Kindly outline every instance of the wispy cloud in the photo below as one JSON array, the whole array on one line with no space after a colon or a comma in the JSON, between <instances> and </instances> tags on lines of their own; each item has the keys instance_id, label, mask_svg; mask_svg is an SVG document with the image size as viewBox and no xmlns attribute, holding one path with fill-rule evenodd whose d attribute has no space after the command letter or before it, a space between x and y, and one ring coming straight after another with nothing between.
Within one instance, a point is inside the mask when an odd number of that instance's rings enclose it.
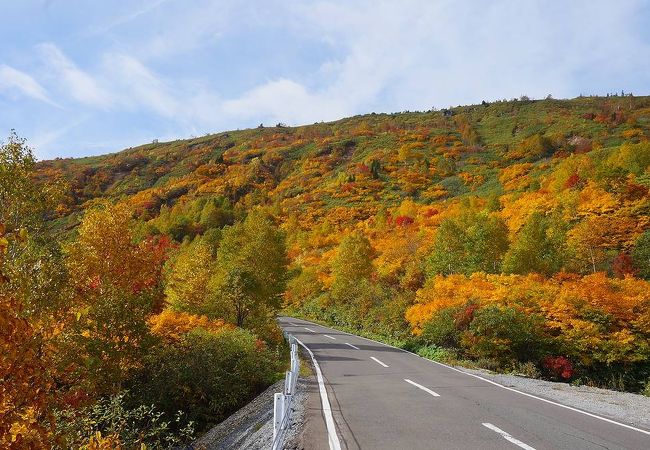
<instances>
[{"instance_id":1,"label":"wispy cloud","mask_svg":"<svg viewBox=\"0 0 650 450\"><path fill-rule=\"evenodd\" d=\"M296 125L369 112L425 109L527 95L538 99L550 93L558 97L625 90L640 94L650 86L650 6L642 1L577 0L570 2L503 0L487 1L419 0L324 0L244 2L236 0L197 0L190 2L166 0L117 1L90 11L76 11L64 2L52 3L40 23L47 23L51 16L75 25L69 31L62 26L49 36L50 42L39 45L42 34L34 33L15 54L0 55L0 91L14 102L11 111L0 112L0 120L16 127L33 127L35 111L52 131L85 116L88 121L68 133L43 133L41 141L49 150L60 146L62 152L96 152L125 138L176 136L280 122ZM55 116L46 104L64 104L67 115ZM25 21L29 14L15 15L13 22ZM40 101L20 103L25 97Z\"/></svg>"},{"instance_id":2,"label":"wispy cloud","mask_svg":"<svg viewBox=\"0 0 650 450\"><path fill-rule=\"evenodd\" d=\"M64 136L74 129L81 125L88 118L85 117L68 123L65 126L40 132L30 138L29 145L33 147L37 158L42 160L51 158L55 156L50 150L53 144L60 140Z\"/></svg>"},{"instance_id":3,"label":"wispy cloud","mask_svg":"<svg viewBox=\"0 0 650 450\"><path fill-rule=\"evenodd\" d=\"M0 91L18 92L31 98L36 99L54 106L59 106L50 99L47 92L33 77L26 73L18 70L6 65L0 65Z\"/></svg>"},{"instance_id":4,"label":"wispy cloud","mask_svg":"<svg viewBox=\"0 0 650 450\"><path fill-rule=\"evenodd\" d=\"M131 11L126 14L116 17L104 23L95 26L91 26L89 36L105 34L113 29L129 23L149 13L168 1L169 0L155 0L150 2L149 2L137 9Z\"/></svg>"},{"instance_id":5,"label":"wispy cloud","mask_svg":"<svg viewBox=\"0 0 650 450\"><path fill-rule=\"evenodd\" d=\"M160 77L155 74L141 62L130 55L113 53L105 55L104 62L105 73L113 88L122 93L120 100L122 104L132 108L138 108L148 110L168 118L173 118L177 115L179 108L179 100L175 98L170 89Z\"/></svg>"},{"instance_id":6,"label":"wispy cloud","mask_svg":"<svg viewBox=\"0 0 650 450\"><path fill-rule=\"evenodd\" d=\"M113 99L109 93L96 81L94 77L79 68L55 45L51 43L46 43L38 46L48 67L59 77L63 88L76 100L85 104L105 108L110 107L113 103Z\"/></svg>"}]
</instances>

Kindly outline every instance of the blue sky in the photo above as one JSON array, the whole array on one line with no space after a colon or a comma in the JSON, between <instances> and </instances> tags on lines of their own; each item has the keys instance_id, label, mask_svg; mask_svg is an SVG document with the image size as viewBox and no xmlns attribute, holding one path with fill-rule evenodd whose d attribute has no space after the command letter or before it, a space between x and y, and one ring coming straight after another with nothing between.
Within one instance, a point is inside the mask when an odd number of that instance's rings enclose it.
<instances>
[{"instance_id":1,"label":"blue sky","mask_svg":"<svg viewBox=\"0 0 650 450\"><path fill-rule=\"evenodd\" d=\"M325 121L362 113L418 110L528 95L537 99L550 94L557 98L618 91L650 95L650 1L608 1L458 0L342 1L114 0L103 2L75 0L3 0L0 33L0 138L13 129L26 138L40 159L108 153L157 139L161 141L226 130L282 122L294 125Z\"/></svg>"}]
</instances>

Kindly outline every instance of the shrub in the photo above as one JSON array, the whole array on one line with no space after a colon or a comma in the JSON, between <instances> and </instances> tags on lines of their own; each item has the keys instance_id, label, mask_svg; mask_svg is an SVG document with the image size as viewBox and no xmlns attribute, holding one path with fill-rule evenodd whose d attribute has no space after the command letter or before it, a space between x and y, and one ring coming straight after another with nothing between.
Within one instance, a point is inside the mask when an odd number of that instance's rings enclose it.
<instances>
[{"instance_id":1,"label":"shrub","mask_svg":"<svg viewBox=\"0 0 650 450\"><path fill-rule=\"evenodd\" d=\"M147 356L133 392L137 392L141 397L141 402L154 404L163 411L170 414L182 408L201 430L222 420L273 382L277 373L280 369L280 359L250 332L242 329L225 329L215 334L199 328L189 332L173 345L161 346Z\"/></svg>"},{"instance_id":2,"label":"shrub","mask_svg":"<svg viewBox=\"0 0 650 450\"><path fill-rule=\"evenodd\" d=\"M442 347L455 348L459 348L460 332L456 326L456 316L459 308L453 307L443 309L436 313L430 320L425 323L421 337L427 343Z\"/></svg>"},{"instance_id":3,"label":"shrub","mask_svg":"<svg viewBox=\"0 0 650 450\"><path fill-rule=\"evenodd\" d=\"M536 360L544 349L547 340L542 328L543 320L540 316L523 312L514 307L489 305L476 312L467 332L462 337L461 344L469 354L477 358L493 358L498 360L504 365L511 364L518 360L522 362Z\"/></svg>"},{"instance_id":4,"label":"shrub","mask_svg":"<svg viewBox=\"0 0 650 450\"><path fill-rule=\"evenodd\" d=\"M645 384L643 389L641 392L642 395L650 397L650 380L648 380Z\"/></svg>"},{"instance_id":5,"label":"shrub","mask_svg":"<svg viewBox=\"0 0 650 450\"><path fill-rule=\"evenodd\" d=\"M567 380L571 378L574 374L574 369L573 365L569 359L563 356L559 356L555 357L551 356L546 356L542 361L542 367L546 370L550 377L556 379Z\"/></svg>"},{"instance_id":6,"label":"shrub","mask_svg":"<svg viewBox=\"0 0 650 450\"><path fill-rule=\"evenodd\" d=\"M478 306L474 301L470 301L464 305L445 308L437 312L430 320L425 323L421 337L426 342L439 346L450 348L459 348L462 332L468 329Z\"/></svg>"},{"instance_id":7,"label":"shrub","mask_svg":"<svg viewBox=\"0 0 650 450\"><path fill-rule=\"evenodd\" d=\"M456 356L454 352L448 349L438 347L434 345L427 346L421 347L417 350L417 354L422 357L435 361L444 362L448 362L456 360Z\"/></svg>"},{"instance_id":8,"label":"shrub","mask_svg":"<svg viewBox=\"0 0 650 450\"><path fill-rule=\"evenodd\" d=\"M476 361L476 365L481 368L489 371L498 372L503 370L503 364L501 360L494 358L480 358Z\"/></svg>"},{"instance_id":9,"label":"shrub","mask_svg":"<svg viewBox=\"0 0 650 450\"><path fill-rule=\"evenodd\" d=\"M414 219L408 216L398 216L395 220L395 222L396 226L401 227L405 227L414 223Z\"/></svg>"},{"instance_id":10,"label":"shrub","mask_svg":"<svg viewBox=\"0 0 650 450\"><path fill-rule=\"evenodd\" d=\"M533 362L529 361L528 362L517 364L516 369L517 374L530 378L540 378L541 374L537 366Z\"/></svg>"},{"instance_id":11,"label":"shrub","mask_svg":"<svg viewBox=\"0 0 650 450\"><path fill-rule=\"evenodd\" d=\"M180 411L168 416L152 405L128 406L129 391L123 391L119 394L101 399L95 404L82 408L55 411L54 416L57 423L58 441L60 448L78 448L86 444L91 448L139 448L143 444L150 448L169 448L185 444L195 437L194 424Z\"/></svg>"}]
</instances>

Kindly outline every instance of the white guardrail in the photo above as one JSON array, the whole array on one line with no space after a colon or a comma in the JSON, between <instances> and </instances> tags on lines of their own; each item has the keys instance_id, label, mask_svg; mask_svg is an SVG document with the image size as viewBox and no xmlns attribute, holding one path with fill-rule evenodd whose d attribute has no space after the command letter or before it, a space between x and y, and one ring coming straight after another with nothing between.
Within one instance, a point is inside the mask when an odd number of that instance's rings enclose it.
<instances>
[{"instance_id":1,"label":"white guardrail","mask_svg":"<svg viewBox=\"0 0 650 450\"><path fill-rule=\"evenodd\" d=\"M286 372L284 389L284 393L274 393L273 439L272 450L279 450L283 448L284 435L289 425L293 399L299 374L299 369L298 346L296 338L286 332L285 335L290 345L291 351L291 363L290 370Z\"/></svg>"}]
</instances>

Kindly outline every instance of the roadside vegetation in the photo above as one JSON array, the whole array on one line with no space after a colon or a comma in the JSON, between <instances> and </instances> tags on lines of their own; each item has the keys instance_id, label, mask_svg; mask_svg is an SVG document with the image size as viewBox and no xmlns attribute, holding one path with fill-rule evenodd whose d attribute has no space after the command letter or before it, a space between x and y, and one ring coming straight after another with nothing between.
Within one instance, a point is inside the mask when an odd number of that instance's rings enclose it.
<instances>
[{"instance_id":1,"label":"roadside vegetation","mask_svg":"<svg viewBox=\"0 0 650 450\"><path fill-rule=\"evenodd\" d=\"M281 309L382 340L431 358L557 380L648 393L650 369L650 97L609 97L531 101L526 98L438 111L373 114L295 128L280 126L237 131L166 143L153 143L106 156L34 162L25 143L12 135L0 151L1 347L0 446L109 448L119 442L125 448L174 446L218 422L275 380L287 356L274 316Z\"/></svg>"},{"instance_id":2,"label":"roadside vegetation","mask_svg":"<svg viewBox=\"0 0 650 450\"><path fill-rule=\"evenodd\" d=\"M35 182L34 163L30 149L13 134L0 149L0 350L0 448L58 448L62 449L167 448L183 446L242 406L281 376L287 351L274 319L286 278L286 253L283 234L265 211L253 211L223 227L207 228L204 236L179 243L164 235L138 236L139 223L126 204L100 200L86 207L75 230L59 236L46 226L68 188L64 179Z\"/></svg>"}]
</instances>

